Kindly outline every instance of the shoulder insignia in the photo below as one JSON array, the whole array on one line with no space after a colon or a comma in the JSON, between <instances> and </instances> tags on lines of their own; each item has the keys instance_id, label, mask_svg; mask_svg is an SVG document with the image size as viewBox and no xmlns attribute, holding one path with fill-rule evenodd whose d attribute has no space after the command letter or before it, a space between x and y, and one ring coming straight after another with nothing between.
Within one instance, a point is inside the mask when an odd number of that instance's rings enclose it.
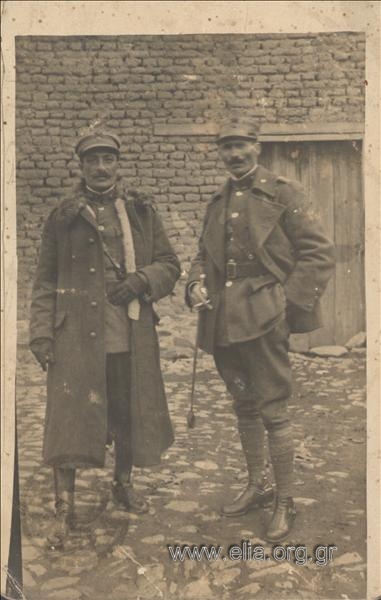
<instances>
[{"instance_id":1,"label":"shoulder insignia","mask_svg":"<svg viewBox=\"0 0 381 600\"><path fill-rule=\"evenodd\" d=\"M304 187L302 183L300 181L293 179L291 179L281 176L276 179L277 183L285 184L289 186L292 190L296 192L300 192L304 191Z\"/></svg>"}]
</instances>

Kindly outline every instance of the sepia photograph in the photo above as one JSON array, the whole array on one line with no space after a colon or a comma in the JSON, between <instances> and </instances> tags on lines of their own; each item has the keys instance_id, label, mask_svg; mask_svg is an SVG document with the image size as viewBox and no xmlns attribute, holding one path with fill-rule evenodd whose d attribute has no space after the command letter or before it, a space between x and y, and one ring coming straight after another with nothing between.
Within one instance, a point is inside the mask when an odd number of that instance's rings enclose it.
<instances>
[{"instance_id":1,"label":"sepia photograph","mask_svg":"<svg viewBox=\"0 0 381 600\"><path fill-rule=\"evenodd\" d=\"M368 2L4 2L2 11L8 22L36 4L37 31L23 27L10 44L14 64L10 78L7 60L4 79L14 89L2 103L10 117L3 119L2 234L3 253L2 510L2 598L17 600L171 600L376 599L380 593L379 420L379 218L377 125L379 97L370 96L380 64L374 53L376 27L357 25L355 3L365 10L364 21L379 18L379 9ZM62 16L64 32L43 24L51 13Z\"/></svg>"}]
</instances>

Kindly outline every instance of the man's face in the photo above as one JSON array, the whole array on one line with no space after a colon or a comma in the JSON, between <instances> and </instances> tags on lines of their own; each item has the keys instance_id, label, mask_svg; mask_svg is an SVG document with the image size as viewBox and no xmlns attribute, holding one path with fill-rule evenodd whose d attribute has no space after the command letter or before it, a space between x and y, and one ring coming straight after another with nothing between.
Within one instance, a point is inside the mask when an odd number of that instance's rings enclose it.
<instances>
[{"instance_id":1,"label":"man's face","mask_svg":"<svg viewBox=\"0 0 381 600\"><path fill-rule=\"evenodd\" d=\"M237 137L238 138L230 138L225 141L219 143L218 147L220 156L224 163L228 171L236 177L240 177L244 175L254 167L257 163L257 159L260 152L260 145L258 142L252 141Z\"/></svg>"},{"instance_id":2,"label":"man's face","mask_svg":"<svg viewBox=\"0 0 381 600\"><path fill-rule=\"evenodd\" d=\"M82 156L81 165L82 173L87 186L96 191L102 192L113 186L116 182L119 164L119 158L115 153L106 149L99 148L99 149L90 150Z\"/></svg>"}]
</instances>

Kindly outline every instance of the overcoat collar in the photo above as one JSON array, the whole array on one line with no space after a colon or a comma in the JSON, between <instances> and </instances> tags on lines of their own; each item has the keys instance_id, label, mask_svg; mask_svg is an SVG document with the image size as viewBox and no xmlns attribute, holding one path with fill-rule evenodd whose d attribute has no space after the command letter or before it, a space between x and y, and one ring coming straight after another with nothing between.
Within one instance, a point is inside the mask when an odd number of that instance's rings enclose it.
<instances>
[{"instance_id":1,"label":"overcoat collar","mask_svg":"<svg viewBox=\"0 0 381 600\"><path fill-rule=\"evenodd\" d=\"M79 215L88 221L93 227L97 228L97 224L91 211L86 208L88 203L83 182L79 182L68 194L56 209L55 218L57 225L69 226L74 219ZM141 228L138 217L138 212L153 204L148 196L133 189L127 189L122 180L116 184L115 198L122 198L125 202L129 217L131 220L131 226L139 230Z\"/></svg>"},{"instance_id":2,"label":"overcoat collar","mask_svg":"<svg viewBox=\"0 0 381 600\"><path fill-rule=\"evenodd\" d=\"M248 205L248 221L250 236L254 252L260 254L261 248L285 209L285 206L277 201L278 176L260 165L259 164L252 176L252 181L250 189L250 201ZM204 243L206 250L220 271L225 272L225 233L226 211L232 183L228 179L220 190L215 193L208 206L208 217L203 236Z\"/></svg>"}]
</instances>

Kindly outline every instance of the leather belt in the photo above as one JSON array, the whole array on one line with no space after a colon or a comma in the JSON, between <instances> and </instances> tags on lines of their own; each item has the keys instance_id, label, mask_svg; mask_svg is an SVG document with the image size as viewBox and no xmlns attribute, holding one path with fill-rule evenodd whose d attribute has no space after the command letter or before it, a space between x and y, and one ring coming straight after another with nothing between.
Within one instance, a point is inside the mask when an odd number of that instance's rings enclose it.
<instances>
[{"instance_id":1,"label":"leather belt","mask_svg":"<svg viewBox=\"0 0 381 600\"><path fill-rule=\"evenodd\" d=\"M242 263L238 263L231 258L226 264L226 276L227 280L231 280L241 278L258 276L268 274L268 272L261 262L258 260L253 260L249 262Z\"/></svg>"}]
</instances>

